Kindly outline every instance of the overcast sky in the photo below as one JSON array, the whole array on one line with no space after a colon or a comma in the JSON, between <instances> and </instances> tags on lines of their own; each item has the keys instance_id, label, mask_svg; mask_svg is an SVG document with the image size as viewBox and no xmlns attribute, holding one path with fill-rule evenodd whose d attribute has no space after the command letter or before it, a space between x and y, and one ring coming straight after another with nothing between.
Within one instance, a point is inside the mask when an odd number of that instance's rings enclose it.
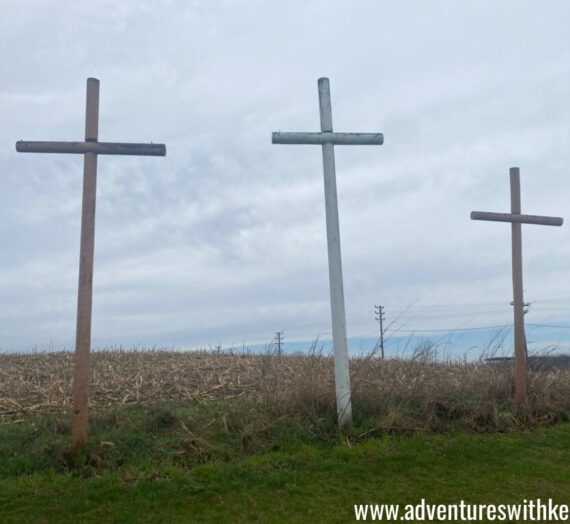
<instances>
[{"instance_id":1,"label":"overcast sky","mask_svg":"<svg viewBox=\"0 0 570 524\"><path fill-rule=\"evenodd\" d=\"M402 329L470 327L500 324L511 321L510 227L506 224L469 221L470 210L509 212L509 166L521 167L523 213L565 216L563 228L523 226L525 298L533 303L527 322L563 324L569 320L570 208L570 3L563 1L224 1L1 1L0 35L0 350L72 348L74 343L82 173L81 156L18 154L14 146L17 140L83 140L85 81L89 76L101 79L100 141L166 143L167 158L99 157L93 323L93 346L192 346L268 342L276 330L284 330L287 341L331 334L321 153L318 146L271 145L271 131L318 131L317 78L330 77L335 131L385 133L382 147L335 147L348 331L350 337L375 332L373 304L385 304L388 321L412 305L397 321Z\"/></svg>"}]
</instances>

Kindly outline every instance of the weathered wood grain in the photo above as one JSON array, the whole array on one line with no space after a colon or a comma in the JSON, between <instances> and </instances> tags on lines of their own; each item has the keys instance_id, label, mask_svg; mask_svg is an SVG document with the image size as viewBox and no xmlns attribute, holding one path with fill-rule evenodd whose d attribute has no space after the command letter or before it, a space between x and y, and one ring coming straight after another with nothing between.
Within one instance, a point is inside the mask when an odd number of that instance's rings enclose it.
<instances>
[{"instance_id":1,"label":"weathered wood grain","mask_svg":"<svg viewBox=\"0 0 570 524\"><path fill-rule=\"evenodd\" d=\"M113 143L92 141L78 142L36 141L20 141L16 143L16 151L23 153L51 153L84 154L91 153L99 155L125 155L148 156L166 156L166 146L162 144L126 143Z\"/></svg>"}]
</instances>

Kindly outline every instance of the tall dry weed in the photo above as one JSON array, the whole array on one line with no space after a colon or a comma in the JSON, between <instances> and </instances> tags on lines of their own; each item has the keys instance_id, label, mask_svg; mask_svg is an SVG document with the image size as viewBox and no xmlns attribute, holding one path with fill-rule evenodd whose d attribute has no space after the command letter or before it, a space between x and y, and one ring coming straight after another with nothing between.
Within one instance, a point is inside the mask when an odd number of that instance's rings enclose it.
<instances>
[{"instance_id":1,"label":"tall dry weed","mask_svg":"<svg viewBox=\"0 0 570 524\"><path fill-rule=\"evenodd\" d=\"M333 360L315 348L309 355L286 355L278 357L271 350L262 355L237 352L122 351L118 350L95 352L92 356L90 404L94 411L125 405L152 405L162 402L221 402L220 418L228 409L228 421L241 419L251 432L265 431L275 421L289 416L307 427L316 429L334 420L336 411L334 393ZM532 371L529 377L529 407L522 411L512 404L512 370L507 366L494 366L481 362L452 361L436 362L429 346L418 348L410 360L380 359L372 354L351 359L351 376L355 422L383 431L447 431L454 428L476 431L506 431L531 425L552 423L569 417L570 410L570 370ZM28 414L70 410L73 354L62 352L27 355L0 355L0 417L13 420Z\"/></svg>"}]
</instances>

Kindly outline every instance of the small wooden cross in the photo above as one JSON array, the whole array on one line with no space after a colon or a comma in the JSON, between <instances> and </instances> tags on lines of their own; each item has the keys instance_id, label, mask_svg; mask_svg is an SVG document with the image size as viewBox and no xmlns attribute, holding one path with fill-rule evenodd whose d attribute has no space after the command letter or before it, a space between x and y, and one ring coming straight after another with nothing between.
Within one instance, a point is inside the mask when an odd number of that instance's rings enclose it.
<instances>
[{"instance_id":1,"label":"small wooden cross","mask_svg":"<svg viewBox=\"0 0 570 524\"><path fill-rule=\"evenodd\" d=\"M88 433L88 406L92 305L92 296L96 195L97 163L97 155L125 155L166 156L166 148L164 144L107 143L98 141L99 109L99 79L87 78L85 131L85 142L20 141L16 143L16 151L27 153L67 153L84 155L84 166L78 294L74 377L73 392L73 408L71 438L71 446L72 456L77 463L83 462L85 458Z\"/></svg>"},{"instance_id":2,"label":"small wooden cross","mask_svg":"<svg viewBox=\"0 0 570 524\"><path fill-rule=\"evenodd\" d=\"M278 132L272 134L272 144L303 144L322 145L328 254L333 343L337 412L339 427L348 428L352 423L351 397L344 298L341 255L334 150L334 145L383 145L383 137L382 133L343 133L333 132L329 78L319 78L318 85L321 128L321 132Z\"/></svg>"},{"instance_id":3,"label":"small wooden cross","mask_svg":"<svg viewBox=\"0 0 570 524\"><path fill-rule=\"evenodd\" d=\"M563 225L563 219L559 217L538 216L521 214L520 175L518 167L511 167L510 172L511 213L498 213L473 211L470 219L477 220L507 222L511 222L512 238L512 271L513 293L515 354L514 367L515 401L521 405L527 403L527 366L526 343L524 324L524 307L523 288L521 223L555 226Z\"/></svg>"}]
</instances>

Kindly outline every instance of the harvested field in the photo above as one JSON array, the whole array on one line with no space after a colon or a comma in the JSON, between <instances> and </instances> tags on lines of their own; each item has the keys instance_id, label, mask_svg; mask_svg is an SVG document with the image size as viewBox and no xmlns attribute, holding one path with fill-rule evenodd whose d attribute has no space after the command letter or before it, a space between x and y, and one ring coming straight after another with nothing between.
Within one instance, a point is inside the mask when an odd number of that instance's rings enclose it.
<instances>
[{"instance_id":1,"label":"harvested field","mask_svg":"<svg viewBox=\"0 0 570 524\"><path fill-rule=\"evenodd\" d=\"M311 423L335 417L332 358L317 354L306 356L277 356L270 354L154 351L128 351L114 350L96 352L92 354L91 407L94 412L123 405L149 405L163 402L226 401L229 410L234 398L262 413L267 419L289 416ZM375 419L375 425L380 428L440 431L452 427L478 431L509 430L531 425L546 424L568 419L570 411L570 371L557 370L529 374L530 405L523 413L511 404L512 374L510 369L481 363L433 363L423 360L383 360L373 357L351 358L351 373L355 418ZM13 420L29 414L68 411L71 406L73 354L65 352L24 355L0 354L0 417Z\"/></svg>"}]
</instances>

